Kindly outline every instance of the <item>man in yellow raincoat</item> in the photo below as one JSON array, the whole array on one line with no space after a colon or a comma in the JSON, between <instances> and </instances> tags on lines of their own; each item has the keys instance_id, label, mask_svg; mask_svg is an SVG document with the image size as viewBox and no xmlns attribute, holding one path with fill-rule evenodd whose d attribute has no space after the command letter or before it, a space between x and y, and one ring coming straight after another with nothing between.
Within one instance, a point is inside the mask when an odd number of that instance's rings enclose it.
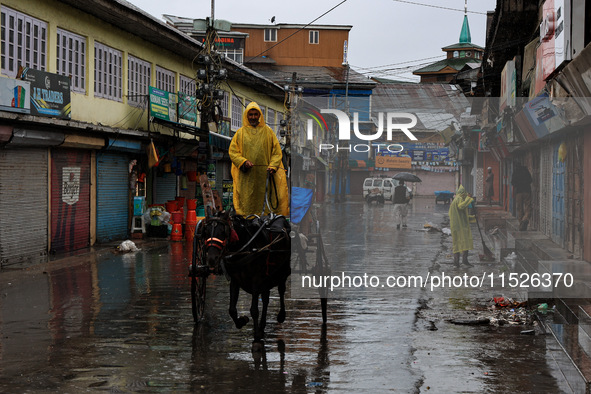
<instances>
[{"instance_id":1,"label":"man in yellow raincoat","mask_svg":"<svg viewBox=\"0 0 591 394\"><path fill-rule=\"evenodd\" d=\"M229 153L232 164L231 172L233 179L233 203L237 214L247 216L252 214L261 215L265 208L265 214L269 214L265 201L265 193L268 174L272 174L274 182L269 182L269 204L273 212L285 216L289 215L288 196L288 190L285 170L282 164L282 154L279 142L273 130L266 124L259 106L255 102L251 102L244 111L242 121L242 127L237 131L232 140L229 149Z\"/></svg>"},{"instance_id":2,"label":"man in yellow raincoat","mask_svg":"<svg viewBox=\"0 0 591 394\"><path fill-rule=\"evenodd\" d=\"M462 185L460 185L452 202L449 209L450 226L451 232L454 257L454 265L459 268L460 262L460 253L462 256L462 263L468 266L472 266L467 260L468 251L473 249L473 240L468 217L468 211L469 205L475 200L469 196Z\"/></svg>"}]
</instances>

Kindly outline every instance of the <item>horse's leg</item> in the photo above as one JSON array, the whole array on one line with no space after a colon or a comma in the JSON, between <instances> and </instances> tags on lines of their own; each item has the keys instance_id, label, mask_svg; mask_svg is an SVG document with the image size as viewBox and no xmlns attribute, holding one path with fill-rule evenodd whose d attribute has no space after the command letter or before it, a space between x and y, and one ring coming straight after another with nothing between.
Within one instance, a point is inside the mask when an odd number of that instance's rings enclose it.
<instances>
[{"instance_id":1,"label":"horse's leg","mask_svg":"<svg viewBox=\"0 0 591 394\"><path fill-rule=\"evenodd\" d=\"M239 286L232 281L230 283L230 298L229 313L235 324L236 328L240 329L246 324L247 324L249 320L247 316L242 316L238 319L237 309L236 307L239 295Z\"/></svg>"},{"instance_id":2,"label":"horse's leg","mask_svg":"<svg viewBox=\"0 0 591 394\"><path fill-rule=\"evenodd\" d=\"M254 330L254 342L260 342L262 338L260 333L259 320L258 321L259 316L258 301L259 293L253 291L250 310L251 316L253 320Z\"/></svg>"},{"instance_id":3,"label":"horse's leg","mask_svg":"<svg viewBox=\"0 0 591 394\"><path fill-rule=\"evenodd\" d=\"M286 284L287 283L283 282L278 285L278 289L280 300L280 310L277 316L277 321L282 324L285 320L286 313L285 306L285 298Z\"/></svg>"},{"instance_id":4,"label":"horse's leg","mask_svg":"<svg viewBox=\"0 0 591 394\"><path fill-rule=\"evenodd\" d=\"M261 335L262 338L266 334L264 334L266 326L266 320L270 294L270 290L266 290L268 291L264 291L261 295L262 303L262 310L260 318L259 328Z\"/></svg>"}]
</instances>

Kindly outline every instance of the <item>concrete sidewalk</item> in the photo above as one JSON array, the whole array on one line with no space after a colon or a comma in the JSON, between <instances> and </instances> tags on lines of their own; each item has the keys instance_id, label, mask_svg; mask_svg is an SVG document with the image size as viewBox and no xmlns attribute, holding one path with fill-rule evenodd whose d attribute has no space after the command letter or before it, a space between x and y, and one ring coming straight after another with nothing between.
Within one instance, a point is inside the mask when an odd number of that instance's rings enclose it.
<instances>
[{"instance_id":1,"label":"concrete sidewalk","mask_svg":"<svg viewBox=\"0 0 591 394\"><path fill-rule=\"evenodd\" d=\"M575 259L573 255L555 243L545 235L537 231L519 231L518 220L498 206L477 205L476 211L485 244L494 252L496 260L504 263L509 273L517 273L519 278L532 278L532 274L546 275L555 279L561 278L560 284L556 285L524 288L529 301L535 304L545 302L549 305L549 313L538 313L538 318L547 335L551 335L555 341L548 341L548 352L574 392L587 393L591 391L591 263ZM565 286L564 278L573 279L572 286ZM513 252L517 257L507 259Z\"/></svg>"}]
</instances>

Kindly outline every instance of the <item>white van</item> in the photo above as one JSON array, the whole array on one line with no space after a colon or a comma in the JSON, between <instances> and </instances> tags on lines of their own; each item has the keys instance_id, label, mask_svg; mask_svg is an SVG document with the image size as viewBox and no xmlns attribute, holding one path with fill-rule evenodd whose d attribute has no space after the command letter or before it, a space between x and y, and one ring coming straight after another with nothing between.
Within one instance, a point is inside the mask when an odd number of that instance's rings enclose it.
<instances>
[{"instance_id":1,"label":"white van","mask_svg":"<svg viewBox=\"0 0 591 394\"><path fill-rule=\"evenodd\" d=\"M395 185L392 179L388 178L365 178L363 185L363 198L365 199L372 189L377 188L381 191L384 197L384 200L392 200L394 191Z\"/></svg>"}]
</instances>

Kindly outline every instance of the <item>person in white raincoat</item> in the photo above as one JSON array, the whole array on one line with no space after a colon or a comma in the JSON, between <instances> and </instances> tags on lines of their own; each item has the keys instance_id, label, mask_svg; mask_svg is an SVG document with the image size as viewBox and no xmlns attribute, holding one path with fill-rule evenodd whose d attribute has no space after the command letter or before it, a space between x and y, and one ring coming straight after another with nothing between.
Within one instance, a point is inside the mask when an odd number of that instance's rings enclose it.
<instances>
[{"instance_id":1,"label":"person in white raincoat","mask_svg":"<svg viewBox=\"0 0 591 394\"><path fill-rule=\"evenodd\" d=\"M273 174L274 183L269 183L269 201L272 211L278 214L286 216L289 214L289 205L286 172L282 164L282 154L279 142L274 132L265 122L264 117L257 103L251 102L243 112L242 126L233 137L229 149L229 153L232 164L231 172L233 180L233 203L237 214L244 216L255 214L260 216L265 206L265 214L268 214L265 203L265 193L268 174Z\"/></svg>"}]
</instances>

